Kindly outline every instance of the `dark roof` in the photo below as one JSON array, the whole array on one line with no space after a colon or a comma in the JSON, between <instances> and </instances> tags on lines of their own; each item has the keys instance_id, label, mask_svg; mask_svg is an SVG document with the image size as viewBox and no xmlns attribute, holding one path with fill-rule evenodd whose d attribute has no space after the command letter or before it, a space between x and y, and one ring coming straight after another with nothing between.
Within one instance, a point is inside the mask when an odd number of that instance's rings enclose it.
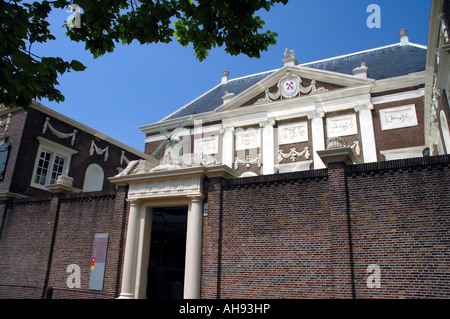
<instances>
[{"instance_id":1,"label":"dark roof","mask_svg":"<svg viewBox=\"0 0 450 319\"><path fill-rule=\"evenodd\" d=\"M368 77L377 80L400 76L425 70L427 51L425 47L409 43L405 44L398 44L355 53L347 55L314 62L302 64L300 66L313 68L353 75L352 70L357 67L361 66L361 62L364 62L368 68ZM230 80L226 83L219 85L174 113L166 119L172 119L212 111L223 104L222 97L228 92L237 95L241 93L255 84L277 71L275 70Z\"/></svg>"},{"instance_id":2,"label":"dark roof","mask_svg":"<svg viewBox=\"0 0 450 319\"><path fill-rule=\"evenodd\" d=\"M205 94L184 107L180 109L169 117L166 119L171 119L191 115L212 111L223 104L222 97L228 92L237 95L262 80L269 75L276 71L270 71L268 72L231 80L226 83L220 85Z\"/></svg>"},{"instance_id":3,"label":"dark roof","mask_svg":"<svg viewBox=\"0 0 450 319\"><path fill-rule=\"evenodd\" d=\"M303 66L353 75L352 70L361 65L361 62L364 62L368 68L368 77L377 80L395 77L425 70L427 50L419 46L408 44L384 47L340 57L304 64L301 65Z\"/></svg>"}]
</instances>

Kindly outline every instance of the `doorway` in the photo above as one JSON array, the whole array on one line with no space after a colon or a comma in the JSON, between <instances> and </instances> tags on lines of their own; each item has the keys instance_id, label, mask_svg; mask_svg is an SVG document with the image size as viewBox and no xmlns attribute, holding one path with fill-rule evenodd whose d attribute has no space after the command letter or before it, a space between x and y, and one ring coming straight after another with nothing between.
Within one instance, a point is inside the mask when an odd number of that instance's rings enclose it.
<instances>
[{"instance_id":1,"label":"doorway","mask_svg":"<svg viewBox=\"0 0 450 319\"><path fill-rule=\"evenodd\" d=\"M187 220L188 207L170 207L166 208L153 208L150 252L149 261L147 291L147 298L152 299L183 299L185 264L186 242Z\"/></svg>"}]
</instances>

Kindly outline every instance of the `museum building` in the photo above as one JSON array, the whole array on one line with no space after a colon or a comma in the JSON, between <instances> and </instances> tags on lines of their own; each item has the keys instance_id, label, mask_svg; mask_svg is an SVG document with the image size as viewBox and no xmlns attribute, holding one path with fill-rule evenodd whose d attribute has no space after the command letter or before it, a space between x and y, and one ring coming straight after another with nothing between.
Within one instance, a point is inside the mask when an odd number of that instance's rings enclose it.
<instances>
[{"instance_id":1,"label":"museum building","mask_svg":"<svg viewBox=\"0 0 450 319\"><path fill-rule=\"evenodd\" d=\"M80 134L59 123L58 116L42 115L42 121L31 121L36 128L30 139L35 145L33 170L7 170L15 167L13 148L3 147L11 153L3 162L4 175L26 175L3 192L0 244L0 298L188 298L446 298L450 296L449 256L448 252L450 135L449 128L449 76L448 1L432 1L428 47L410 42L406 29L399 31L399 43L309 63L300 63L294 50L280 51L280 68L233 79L228 71L221 73L216 86L160 121L139 127L145 134L145 153L141 154L116 143L109 144L112 164L106 168L105 140L86 137L82 151L74 146ZM84 188L90 174L84 173L94 162L104 170L102 189ZM8 142L14 113L1 113L6 146ZM47 159L48 180L40 183ZM61 156L67 166L59 167ZM84 160L77 166L78 154Z\"/></svg>"}]
</instances>

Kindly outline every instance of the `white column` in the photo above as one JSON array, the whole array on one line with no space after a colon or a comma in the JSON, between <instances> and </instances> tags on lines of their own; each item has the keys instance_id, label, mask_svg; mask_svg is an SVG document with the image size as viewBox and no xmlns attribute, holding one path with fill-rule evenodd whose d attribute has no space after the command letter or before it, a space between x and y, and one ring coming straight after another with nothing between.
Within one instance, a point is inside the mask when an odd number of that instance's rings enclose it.
<instances>
[{"instance_id":1,"label":"white column","mask_svg":"<svg viewBox=\"0 0 450 319\"><path fill-rule=\"evenodd\" d=\"M222 164L229 166L231 168L233 168L234 156L234 127L224 127L222 130L223 134L222 157Z\"/></svg>"},{"instance_id":2,"label":"white column","mask_svg":"<svg viewBox=\"0 0 450 319\"><path fill-rule=\"evenodd\" d=\"M373 125L373 120L372 116L373 104L367 105L359 105L354 108L355 111L359 113L359 121L360 125L363 155L364 161L365 163L377 161L377 154L376 147L374 130Z\"/></svg>"},{"instance_id":3,"label":"white column","mask_svg":"<svg viewBox=\"0 0 450 319\"><path fill-rule=\"evenodd\" d=\"M274 127L276 123L274 119L268 119L259 123L260 127L263 129L262 136L262 155L263 175L275 174L275 153L276 155L275 148L275 131Z\"/></svg>"},{"instance_id":4,"label":"white column","mask_svg":"<svg viewBox=\"0 0 450 319\"><path fill-rule=\"evenodd\" d=\"M323 122L324 113L314 113L307 116L311 121L312 136L313 152L313 159L314 169L321 169L326 167L317 152L321 150L325 150L325 144L324 127Z\"/></svg>"},{"instance_id":5,"label":"white column","mask_svg":"<svg viewBox=\"0 0 450 319\"><path fill-rule=\"evenodd\" d=\"M200 299L201 273L202 240L203 197L201 196L195 196L190 198L187 224L186 245L185 274L184 285L184 299Z\"/></svg>"},{"instance_id":6,"label":"white column","mask_svg":"<svg viewBox=\"0 0 450 319\"><path fill-rule=\"evenodd\" d=\"M139 223L140 211L141 205L136 201L132 201L130 208L127 232L124 263L123 271L121 292L119 298L122 299L135 299L135 289L136 267L136 261L138 241L139 229Z\"/></svg>"},{"instance_id":7,"label":"white column","mask_svg":"<svg viewBox=\"0 0 450 319\"><path fill-rule=\"evenodd\" d=\"M140 230L139 233L137 256L136 274L135 295L136 299L146 299L146 294L148 278L147 274L149 263L151 236L152 218L153 212L152 208L148 208L144 206L142 206L140 214L139 225Z\"/></svg>"}]
</instances>

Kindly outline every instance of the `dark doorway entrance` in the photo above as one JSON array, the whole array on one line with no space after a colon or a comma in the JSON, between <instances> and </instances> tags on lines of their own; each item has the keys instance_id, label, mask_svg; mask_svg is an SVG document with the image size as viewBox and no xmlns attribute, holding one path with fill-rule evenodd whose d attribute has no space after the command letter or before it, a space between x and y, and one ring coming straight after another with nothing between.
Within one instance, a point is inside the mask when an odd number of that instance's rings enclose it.
<instances>
[{"instance_id":1,"label":"dark doorway entrance","mask_svg":"<svg viewBox=\"0 0 450 319\"><path fill-rule=\"evenodd\" d=\"M153 299L183 299L184 279L187 218L188 207L171 207L169 208L154 208L153 212L151 238L149 267L148 272L147 297Z\"/></svg>"}]
</instances>

